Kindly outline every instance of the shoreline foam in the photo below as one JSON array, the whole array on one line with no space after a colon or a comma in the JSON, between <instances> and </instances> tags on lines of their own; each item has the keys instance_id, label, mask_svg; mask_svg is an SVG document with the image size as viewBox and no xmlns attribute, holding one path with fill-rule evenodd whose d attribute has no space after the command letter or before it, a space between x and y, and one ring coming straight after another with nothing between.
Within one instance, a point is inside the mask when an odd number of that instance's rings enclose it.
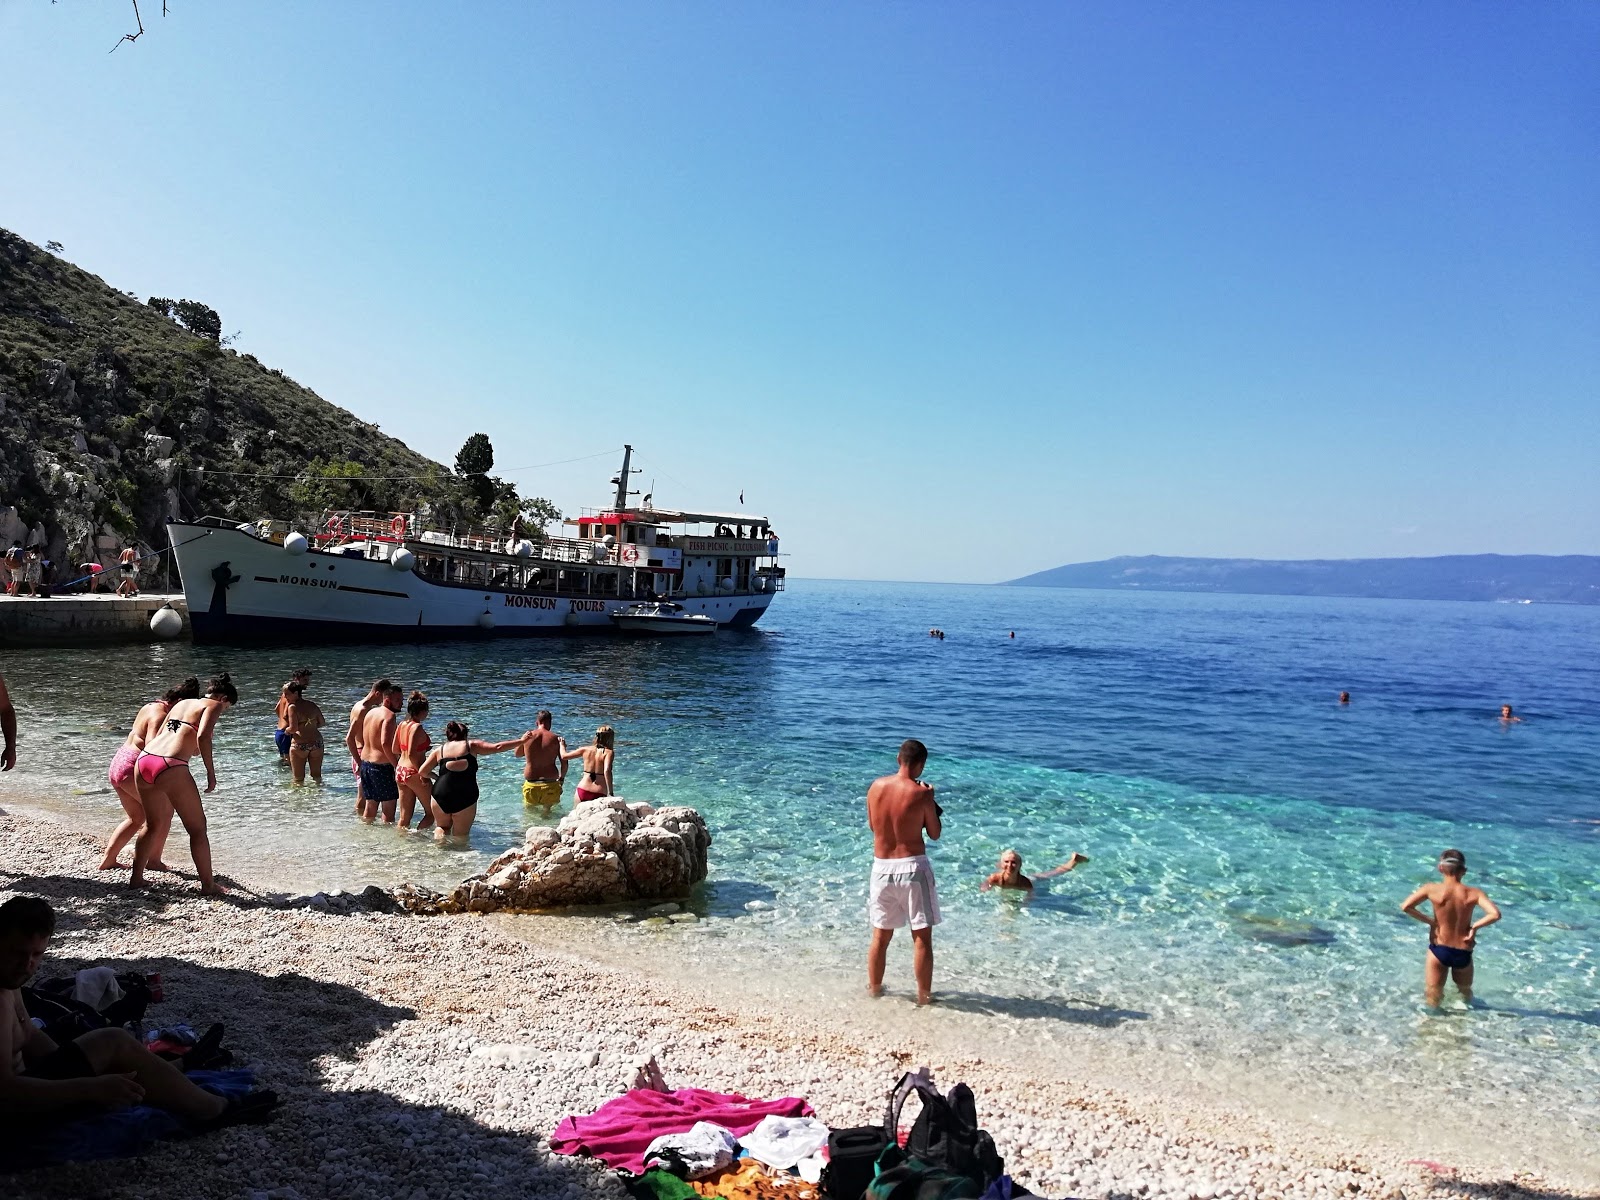
<instances>
[{"instance_id":1,"label":"shoreline foam","mask_svg":"<svg viewBox=\"0 0 1600 1200\"><path fill-rule=\"evenodd\" d=\"M505 918L433 918L275 908L244 884L231 903L202 900L191 879L171 878L144 896L127 892L119 876L95 871L95 842L54 822L14 812L0 817L0 886L50 897L63 916L46 975L105 960L161 970L168 999L151 1018L228 1024L228 1044L287 1100L277 1124L157 1147L127 1164L84 1164L11 1177L15 1195L137 1197L161 1193L229 1197L289 1188L300 1198L393 1194L406 1200L590 1193L621 1197L616 1180L591 1164L549 1155L546 1137L563 1114L590 1111L626 1084L639 1060L654 1052L672 1086L702 1086L760 1096L805 1094L830 1124L847 1125L881 1120L882 1095L904 1069L927 1062L944 1086L966 1079L1012 1173L1043 1195L1171 1197L1186 1200L1233 1196L1539 1196L1596 1194L1594 1177L1581 1169L1537 1176L1461 1159L1452 1178L1415 1164L1398 1144L1177 1097L1137 1093L1043 1072L1007 1047L953 1046L910 1005L896 1005L878 1030L839 1020L837 1011L759 1004L727 980L665 981L632 966L600 965L574 952L575 937L536 945L528 939L549 923L508 930Z\"/></svg>"}]
</instances>

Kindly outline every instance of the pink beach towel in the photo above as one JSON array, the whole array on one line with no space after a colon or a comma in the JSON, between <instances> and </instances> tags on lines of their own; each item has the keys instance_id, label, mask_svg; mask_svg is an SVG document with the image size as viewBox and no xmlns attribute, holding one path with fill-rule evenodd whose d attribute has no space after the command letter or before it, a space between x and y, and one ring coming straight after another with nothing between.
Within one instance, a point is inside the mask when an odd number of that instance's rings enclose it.
<instances>
[{"instance_id":1,"label":"pink beach towel","mask_svg":"<svg viewBox=\"0 0 1600 1200\"><path fill-rule=\"evenodd\" d=\"M697 1121L708 1121L725 1127L736 1136L751 1132L765 1116L797 1117L814 1115L812 1107L803 1099L751 1100L741 1096L690 1088L670 1092L636 1089L608 1102L588 1116L566 1116L558 1125L551 1139L552 1150L562 1154L589 1154L613 1168L642 1174L644 1151L657 1136L688 1132Z\"/></svg>"}]
</instances>

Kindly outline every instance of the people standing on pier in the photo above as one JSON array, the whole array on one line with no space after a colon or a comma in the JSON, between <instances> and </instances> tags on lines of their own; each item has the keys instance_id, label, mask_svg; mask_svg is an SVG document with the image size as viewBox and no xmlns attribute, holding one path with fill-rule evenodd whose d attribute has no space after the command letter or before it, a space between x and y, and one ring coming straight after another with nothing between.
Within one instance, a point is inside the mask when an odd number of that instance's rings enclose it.
<instances>
[{"instance_id":1,"label":"people standing on pier","mask_svg":"<svg viewBox=\"0 0 1600 1200\"><path fill-rule=\"evenodd\" d=\"M287 731L289 735L289 758L294 784L299 785L305 782L308 770L312 781L320 785L324 753L324 739L321 731L327 722L319 706L305 697L305 682L295 679L285 686L290 702L287 717Z\"/></svg>"},{"instance_id":2,"label":"people standing on pier","mask_svg":"<svg viewBox=\"0 0 1600 1200\"><path fill-rule=\"evenodd\" d=\"M204 894L219 895L224 891L214 879L205 813L188 761L199 752L207 772L206 794L215 790L216 780L212 746L215 723L237 700L237 692L227 672L211 680L203 698L181 700L172 706L156 736L138 754L135 765L139 795L148 818L144 829L137 837L131 886L144 886L144 871L153 858L151 851L163 844L175 812L189 834L191 852Z\"/></svg>"},{"instance_id":3,"label":"people standing on pier","mask_svg":"<svg viewBox=\"0 0 1600 1200\"><path fill-rule=\"evenodd\" d=\"M118 566L119 580L115 595L132 597L137 595L138 558L137 551L133 546L123 548L119 557Z\"/></svg>"},{"instance_id":4,"label":"people standing on pier","mask_svg":"<svg viewBox=\"0 0 1600 1200\"><path fill-rule=\"evenodd\" d=\"M136 782L135 766L139 753L159 731L170 709L181 700L198 698L200 690L198 678L191 676L166 691L162 697L141 707L127 737L112 759L108 771L108 779L126 814L122 822L113 831L99 869L108 870L117 868L121 850L150 822ZM146 843L148 869L168 870L163 860L165 833Z\"/></svg>"},{"instance_id":5,"label":"people standing on pier","mask_svg":"<svg viewBox=\"0 0 1600 1200\"><path fill-rule=\"evenodd\" d=\"M446 725L444 742L430 752L421 769L422 774L432 777L431 795L436 839L441 842L452 837L464 841L469 836L480 794L477 778L478 756L500 753L520 747L523 739L517 738L493 743L471 738L469 727L461 721L451 721Z\"/></svg>"},{"instance_id":6,"label":"people standing on pier","mask_svg":"<svg viewBox=\"0 0 1600 1200\"><path fill-rule=\"evenodd\" d=\"M553 717L549 710L540 710L536 715L536 726L524 734L517 754L525 760L522 798L525 805L542 807L542 816L548 816L553 808L560 805L567 769L565 742L551 731Z\"/></svg>"},{"instance_id":7,"label":"people standing on pier","mask_svg":"<svg viewBox=\"0 0 1600 1200\"><path fill-rule=\"evenodd\" d=\"M12 544L5 552L4 563L7 573L6 591L8 595L18 596L25 577L25 552L20 540L14 540Z\"/></svg>"},{"instance_id":8,"label":"people standing on pier","mask_svg":"<svg viewBox=\"0 0 1600 1200\"><path fill-rule=\"evenodd\" d=\"M1471 1005L1474 973L1473 958L1477 930L1501 920L1501 911L1480 889L1465 886L1462 881L1467 868L1464 852L1451 848L1441 852L1436 868L1442 878L1440 883L1426 884L1416 890L1402 903L1401 910L1405 915L1429 926L1429 943L1425 961L1424 983L1425 1003L1430 1008L1439 1008L1447 976L1453 981L1465 1001ZM1425 916L1418 910L1424 901L1431 904L1431 914ZM1476 908L1482 908L1485 915L1476 921L1472 919Z\"/></svg>"},{"instance_id":9,"label":"people standing on pier","mask_svg":"<svg viewBox=\"0 0 1600 1200\"><path fill-rule=\"evenodd\" d=\"M432 828L434 824L431 805L430 780L421 769L431 745L431 737L423 725L430 713L430 704L423 693L414 690L407 705L407 720L397 725L395 743L399 756L396 768L396 782L400 797L396 824L400 830L408 830L414 809L420 802L421 818L418 824L418 833Z\"/></svg>"},{"instance_id":10,"label":"people standing on pier","mask_svg":"<svg viewBox=\"0 0 1600 1200\"><path fill-rule=\"evenodd\" d=\"M867 793L867 811L874 844L874 857L869 886L869 915L872 928L868 959L868 993L874 997L882 995L887 953L895 929L909 925L914 945L914 969L918 1005L932 1002L933 928L941 919L934 876L923 836L936 840L942 835L941 813L932 787L919 781L927 759L927 748L916 738L903 742L897 757L898 773L874 780Z\"/></svg>"},{"instance_id":11,"label":"people standing on pier","mask_svg":"<svg viewBox=\"0 0 1600 1200\"><path fill-rule=\"evenodd\" d=\"M347 730L346 745L351 757L351 771L357 782L357 793L354 809L356 815L361 816L364 812L364 800L360 783L361 745L361 735L364 718L372 707L380 703L382 697L394 685L386 677L375 682L367 694L352 707Z\"/></svg>"},{"instance_id":12,"label":"people standing on pier","mask_svg":"<svg viewBox=\"0 0 1600 1200\"><path fill-rule=\"evenodd\" d=\"M14 767L16 760L17 726L15 711L6 688L3 676L0 676L0 736L3 736L4 748L0 756L0 771L9 771Z\"/></svg>"},{"instance_id":13,"label":"people standing on pier","mask_svg":"<svg viewBox=\"0 0 1600 1200\"><path fill-rule=\"evenodd\" d=\"M24 556L24 562L22 586L26 588L30 595L39 595L43 572L43 549L38 543L27 546Z\"/></svg>"},{"instance_id":14,"label":"people standing on pier","mask_svg":"<svg viewBox=\"0 0 1600 1200\"><path fill-rule=\"evenodd\" d=\"M559 754L563 762L582 758L584 772L575 793L576 801L580 803L614 794L613 777L615 730L611 725L603 725L597 730L594 740L589 746L569 751L564 750Z\"/></svg>"},{"instance_id":15,"label":"people standing on pier","mask_svg":"<svg viewBox=\"0 0 1600 1200\"><path fill-rule=\"evenodd\" d=\"M359 777L360 790L363 798L362 821L373 823L381 810L385 824L394 824L399 795L396 778L398 756L395 745L396 717L402 706L403 693L401 688L391 683L381 696L379 702L368 709L362 720Z\"/></svg>"}]
</instances>

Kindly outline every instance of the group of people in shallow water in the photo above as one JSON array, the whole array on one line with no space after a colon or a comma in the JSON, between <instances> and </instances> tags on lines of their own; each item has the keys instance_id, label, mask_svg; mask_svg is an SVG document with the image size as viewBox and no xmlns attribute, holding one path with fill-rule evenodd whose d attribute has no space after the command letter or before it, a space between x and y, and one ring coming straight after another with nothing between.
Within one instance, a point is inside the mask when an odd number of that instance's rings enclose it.
<instances>
[{"instance_id":1,"label":"group of people in shallow water","mask_svg":"<svg viewBox=\"0 0 1600 1200\"><path fill-rule=\"evenodd\" d=\"M553 730L550 710L538 711L534 727L515 737L494 742L474 737L464 721L448 720L437 745L426 727L432 709L426 695L414 690L407 699L401 686L386 678L377 680L350 712L345 741L357 787L354 813L369 824L379 820L407 831L420 808L419 833L431 829L439 840L468 837L480 797L478 758L513 751L523 760L523 803L548 815L561 801L570 762L581 759L584 770L575 794L578 803L613 794L614 728L601 725L590 745L571 750ZM293 705L288 720L296 720Z\"/></svg>"},{"instance_id":2,"label":"group of people in shallow water","mask_svg":"<svg viewBox=\"0 0 1600 1200\"><path fill-rule=\"evenodd\" d=\"M547 816L561 803L571 762L581 762L582 772L575 794L578 804L614 794L614 728L603 724L589 745L572 749L551 729L552 713L539 710L533 729L501 742L473 738L466 722L449 720L437 744L427 729L431 703L417 690L407 699L399 684L380 678L351 709L345 740L357 786L354 811L366 823L381 821L407 831L420 810L417 832L432 830L437 840L468 838L480 797L479 758L514 750L523 761L522 800ZM201 791L189 764L198 755L206 770L205 794L217 788L213 744L217 720L238 701L237 689L226 671L202 687L197 677L186 678L140 709L124 742L111 761L107 776L126 814L110 836L100 869L116 869L124 849L133 842L131 887L145 886L147 872L168 870L162 858L174 815L184 824L203 894L221 894L214 872ZM296 784L321 783L327 721L321 708L306 695L313 673L302 667L282 687L277 704L276 748Z\"/></svg>"}]
</instances>

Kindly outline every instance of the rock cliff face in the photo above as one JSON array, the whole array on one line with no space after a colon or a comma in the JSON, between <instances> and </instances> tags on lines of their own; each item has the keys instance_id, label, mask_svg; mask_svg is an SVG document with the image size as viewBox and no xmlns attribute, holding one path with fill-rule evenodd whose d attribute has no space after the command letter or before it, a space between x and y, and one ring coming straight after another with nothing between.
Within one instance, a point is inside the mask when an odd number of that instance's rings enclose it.
<instances>
[{"instance_id":1,"label":"rock cliff face","mask_svg":"<svg viewBox=\"0 0 1600 1200\"><path fill-rule=\"evenodd\" d=\"M312 501L371 508L409 508L427 500L446 470L254 359L187 329L171 318L8 231L0 230L0 537L45 544L59 576L82 561L111 561L123 544L165 545L165 520L209 513L246 520L291 516ZM309 464L319 461L356 464L370 475L407 475L408 479L337 483L327 496L311 496L303 479Z\"/></svg>"},{"instance_id":2,"label":"rock cliff face","mask_svg":"<svg viewBox=\"0 0 1600 1200\"><path fill-rule=\"evenodd\" d=\"M404 908L420 914L527 910L682 897L706 877L710 833L697 811L687 807L654 808L613 798L582 803L554 828L542 826L529 829L524 845L497 857L483 874L467 879L446 896L407 886L397 889L395 897Z\"/></svg>"}]
</instances>

